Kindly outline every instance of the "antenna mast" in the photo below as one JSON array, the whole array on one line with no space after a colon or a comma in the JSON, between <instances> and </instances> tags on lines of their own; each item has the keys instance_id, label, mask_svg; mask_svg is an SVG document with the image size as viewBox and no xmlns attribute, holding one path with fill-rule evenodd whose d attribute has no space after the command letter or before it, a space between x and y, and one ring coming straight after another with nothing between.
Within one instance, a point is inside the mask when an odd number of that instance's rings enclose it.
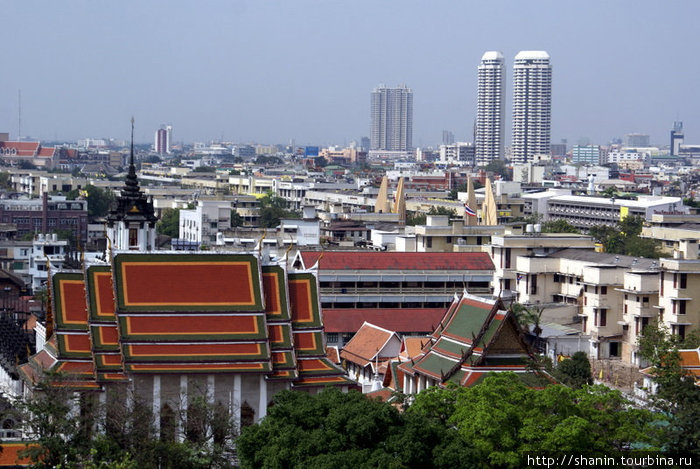
<instances>
[{"instance_id":1,"label":"antenna mast","mask_svg":"<svg viewBox=\"0 0 700 469\"><path fill-rule=\"evenodd\" d=\"M22 107L21 98L21 89L18 89L18 141L21 141L22 136L21 127L21 111Z\"/></svg>"}]
</instances>

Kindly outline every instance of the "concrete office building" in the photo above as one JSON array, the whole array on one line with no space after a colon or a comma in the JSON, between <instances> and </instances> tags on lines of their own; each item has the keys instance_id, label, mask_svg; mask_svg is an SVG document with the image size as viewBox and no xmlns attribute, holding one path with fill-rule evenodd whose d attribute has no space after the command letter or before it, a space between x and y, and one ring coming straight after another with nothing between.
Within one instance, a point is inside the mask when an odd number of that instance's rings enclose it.
<instances>
[{"instance_id":1,"label":"concrete office building","mask_svg":"<svg viewBox=\"0 0 700 469\"><path fill-rule=\"evenodd\" d=\"M412 147L413 91L405 85L400 85L394 89L381 85L371 93L371 109L370 150L376 152L410 152Z\"/></svg>"},{"instance_id":2,"label":"concrete office building","mask_svg":"<svg viewBox=\"0 0 700 469\"><path fill-rule=\"evenodd\" d=\"M505 133L505 70L503 53L496 51L490 51L483 54L478 70L477 112L475 138L476 148L476 165L485 165L494 160L504 158Z\"/></svg>"},{"instance_id":3,"label":"concrete office building","mask_svg":"<svg viewBox=\"0 0 700 469\"><path fill-rule=\"evenodd\" d=\"M521 51L516 55L513 73L513 81L512 152L511 157L513 162L520 163L530 161L537 155L549 155L550 151L552 70L548 53L544 51Z\"/></svg>"},{"instance_id":4,"label":"concrete office building","mask_svg":"<svg viewBox=\"0 0 700 469\"><path fill-rule=\"evenodd\" d=\"M680 147L683 143L684 139L683 127L683 123L680 121L675 121L673 129L670 134L670 155L675 156L679 155L680 151Z\"/></svg>"}]
</instances>

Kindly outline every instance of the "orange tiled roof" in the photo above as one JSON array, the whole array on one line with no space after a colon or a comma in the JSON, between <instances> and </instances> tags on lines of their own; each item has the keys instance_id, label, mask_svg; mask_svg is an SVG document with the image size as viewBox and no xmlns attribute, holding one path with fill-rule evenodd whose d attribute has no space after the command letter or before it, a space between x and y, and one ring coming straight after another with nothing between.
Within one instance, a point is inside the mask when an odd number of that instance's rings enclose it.
<instances>
[{"instance_id":1,"label":"orange tiled roof","mask_svg":"<svg viewBox=\"0 0 700 469\"><path fill-rule=\"evenodd\" d=\"M377 354L379 353L395 333L365 322L353 337L345 346L340 354L341 358L364 367L372 362Z\"/></svg>"}]
</instances>

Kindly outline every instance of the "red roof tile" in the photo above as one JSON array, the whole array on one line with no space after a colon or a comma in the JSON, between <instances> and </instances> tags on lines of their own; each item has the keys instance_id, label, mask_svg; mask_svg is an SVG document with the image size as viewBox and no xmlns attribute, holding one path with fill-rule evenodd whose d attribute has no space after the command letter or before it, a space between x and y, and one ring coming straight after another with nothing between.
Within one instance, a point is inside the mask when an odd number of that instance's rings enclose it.
<instances>
[{"instance_id":1,"label":"red roof tile","mask_svg":"<svg viewBox=\"0 0 700 469\"><path fill-rule=\"evenodd\" d=\"M11 150L14 149L16 153L16 156L28 156L30 157L36 155L40 148L40 142L25 142L9 141L0 142L0 149L7 149Z\"/></svg>"},{"instance_id":2,"label":"red roof tile","mask_svg":"<svg viewBox=\"0 0 700 469\"><path fill-rule=\"evenodd\" d=\"M39 151L38 156L43 157L53 157L55 152L55 148L45 148L41 147Z\"/></svg>"},{"instance_id":3,"label":"red roof tile","mask_svg":"<svg viewBox=\"0 0 700 469\"><path fill-rule=\"evenodd\" d=\"M430 333L438 325L444 314L444 308L408 308L358 309L342 308L340 309L323 309L323 318L326 332L351 333L357 332L365 321L386 329L402 333L413 332Z\"/></svg>"},{"instance_id":4,"label":"red roof tile","mask_svg":"<svg viewBox=\"0 0 700 469\"><path fill-rule=\"evenodd\" d=\"M375 356L381 351L392 336L394 332L380 328L372 324L364 323L354 336L344 347L340 354L341 358L360 365L365 366L371 363Z\"/></svg>"},{"instance_id":5,"label":"red roof tile","mask_svg":"<svg viewBox=\"0 0 700 469\"><path fill-rule=\"evenodd\" d=\"M457 270L493 270L494 266L489 255L482 252L445 253L439 252L420 253L400 252L352 251L334 251L324 252L319 266L321 270ZM306 269L313 266L321 255L321 252L309 251L300 253Z\"/></svg>"},{"instance_id":6,"label":"red roof tile","mask_svg":"<svg viewBox=\"0 0 700 469\"><path fill-rule=\"evenodd\" d=\"M336 364L340 364L341 362L339 354L339 351L337 346L327 346L326 349L326 356L332 363Z\"/></svg>"}]
</instances>

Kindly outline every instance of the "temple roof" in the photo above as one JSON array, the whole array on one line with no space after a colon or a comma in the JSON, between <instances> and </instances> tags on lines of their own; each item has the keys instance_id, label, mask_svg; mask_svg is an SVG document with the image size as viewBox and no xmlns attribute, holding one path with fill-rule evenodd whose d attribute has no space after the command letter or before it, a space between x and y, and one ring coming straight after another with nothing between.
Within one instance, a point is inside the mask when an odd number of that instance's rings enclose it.
<instances>
[{"instance_id":1,"label":"temple roof","mask_svg":"<svg viewBox=\"0 0 700 469\"><path fill-rule=\"evenodd\" d=\"M417 355L414 347L412 359L398 365L398 371L412 375L419 374L437 380L442 384L450 382L467 387L478 382L491 372L508 371L529 375L534 373L527 366L533 352L522 338L522 333L511 311L505 310L500 300L493 301L474 296L465 292L461 297L456 297L436 329ZM529 384L536 385L544 377L536 376L522 376Z\"/></svg>"},{"instance_id":2,"label":"temple roof","mask_svg":"<svg viewBox=\"0 0 700 469\"><path fill-rule=\"evenodd\" d=\"M34 356L22 374L35 384L43 371L56 371L72 377L71 386L92 389L109 382L127 380L135 374L251 373L262 374L269 380L283 380L295 387L315 387L329 385L352 385L343 371L326 357L317 277L312 271L288 272L284 264L262 265L258 253L227 253L205 252L190 253L125 251L113 253L111 264L91 265L83 271L64 271L52 274L51 289L56 330L44 350Z\"/></svg>"}]
</instances>

